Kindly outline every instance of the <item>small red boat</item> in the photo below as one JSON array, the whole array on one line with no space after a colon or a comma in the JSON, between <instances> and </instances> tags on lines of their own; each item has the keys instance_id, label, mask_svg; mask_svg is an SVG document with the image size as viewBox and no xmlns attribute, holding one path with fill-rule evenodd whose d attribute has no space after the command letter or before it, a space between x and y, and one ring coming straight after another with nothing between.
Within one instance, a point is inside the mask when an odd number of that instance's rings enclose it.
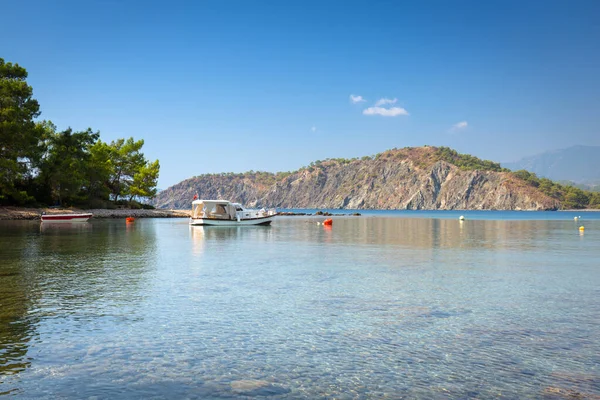
<instances>
[{"instance_id":1,"label":"small red boat","mask_svg":"<svg viewBox=\"0 0 600 400\"><path fill-rule=\"evenodd\" d=\"M54 222L52 223L61 222L86 222L92 217L92 213L78 213L80 214L72 213L67 214L44 214L40 217L42 222Z\"/></svg>"}]
</instances>

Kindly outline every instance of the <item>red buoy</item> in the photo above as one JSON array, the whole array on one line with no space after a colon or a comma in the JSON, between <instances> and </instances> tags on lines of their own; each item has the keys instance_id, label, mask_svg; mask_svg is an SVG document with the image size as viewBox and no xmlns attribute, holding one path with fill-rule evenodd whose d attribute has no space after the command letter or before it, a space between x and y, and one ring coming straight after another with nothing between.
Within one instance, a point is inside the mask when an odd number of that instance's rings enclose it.
<instances>
[{"instance_id":1,"label":"red buoy","mask_svg":"<svg viewBox=\"0 0 600 400\"><path fill-rule=\"evenodd\" d=\"M323 223L323 225L330 226L331 226L333 221L331 220L333 219L326 219Z\"/></svg>"}]
</instances>

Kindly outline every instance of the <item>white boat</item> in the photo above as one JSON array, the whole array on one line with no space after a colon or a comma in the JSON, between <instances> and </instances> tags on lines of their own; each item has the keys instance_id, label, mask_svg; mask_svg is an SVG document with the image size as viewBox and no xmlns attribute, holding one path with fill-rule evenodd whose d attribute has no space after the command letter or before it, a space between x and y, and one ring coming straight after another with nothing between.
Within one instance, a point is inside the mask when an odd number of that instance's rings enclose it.
<instances>
[{"instance_id":1,"label":"white boat","mask_svg":"<svg viewBox=\"0 0 600 400\"><path fill-rule=\"evenodd\" d=\"M92 213L70 213L66 214L41 214L41 222L63 223L84 222L88 221L92 217Z\"/></svg>"},{"instance_id":2,"label":"white boat","mask_svg":"<svg viewBox=\"0 0 600 400\"><path fill-rule=\"evenodd\" d=\"M272 209L244 209L240 203L233 203L226 200L194 200L192 203L192 213L189 221L190 225L227 226L262 225L269 225L275 218L277 214L276 210Z\"/></svg>"}]
</instances>

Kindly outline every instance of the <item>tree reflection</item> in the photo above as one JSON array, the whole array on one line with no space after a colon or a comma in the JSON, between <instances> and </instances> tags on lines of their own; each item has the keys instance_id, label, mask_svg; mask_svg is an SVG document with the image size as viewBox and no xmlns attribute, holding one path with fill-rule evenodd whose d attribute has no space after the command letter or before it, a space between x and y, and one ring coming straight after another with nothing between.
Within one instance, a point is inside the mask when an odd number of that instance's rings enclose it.
<instances>
[{"instance_id":1,"label":"tree reflection","mask_svg":"<svg viewBox=\"0 0 600 400\"><path fill-rule=\"evenodd\" d=\"M0 382L0 392L11 392L14 388L5 386L10 380L10 376L17 374L30 366L31 362L27 355L29 344L35 334L34 324L36 320L29 315L30 307L36 296L31 290L31 285L23 268L22 257L30 254L29 249L31 242L36 240L38 224L28 222L15 224L14 222L0 221L2 224L0 230Z\"/></svg>"},{"instance_id":2,"label":"tree reflection","mask_svg":"<svg viewBox=\"0 0 600 400\"><path fill-rule=\"evenodd\" d=\"M131 228L118 221L102 221L91 224L46 224L18 221L7 222L0 220L0 325L0 376L16 375L31 365L31 358L27 354L32 338L36 337L39 324L47 320L58 321L67 330L103 317L108 314L125 318L134 318L136 304L144 299L144 283L154 265L156 241L154 225L150 223ZM3 386L11 381L0 381ZM7 391L0 385L0 392Z\"/></svg>"}]
</instances>

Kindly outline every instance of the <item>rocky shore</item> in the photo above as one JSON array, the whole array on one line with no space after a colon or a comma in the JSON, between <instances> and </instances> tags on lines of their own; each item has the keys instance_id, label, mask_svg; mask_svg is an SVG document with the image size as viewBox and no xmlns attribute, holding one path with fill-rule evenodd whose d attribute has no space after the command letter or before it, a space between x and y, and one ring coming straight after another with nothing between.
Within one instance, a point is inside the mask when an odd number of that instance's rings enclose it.
<instances>
[{"instance_id":1,"label":"rocky shore","mask_svg":"<svg viewBox=\"0 0 600 400\"><path fill-rule=\"evenodd\" d=\"M92 213L94 218L124 218L128 217L141 218L189 218L191 210L171 210L157 209L153 210L141 209L136 210L126 209L79 209L69 208L65 209L47 208L32 208L10 207L0 207L0 220L39 220L42 213L51 214L78 213Z\"/></svg>"}]
</instances>

